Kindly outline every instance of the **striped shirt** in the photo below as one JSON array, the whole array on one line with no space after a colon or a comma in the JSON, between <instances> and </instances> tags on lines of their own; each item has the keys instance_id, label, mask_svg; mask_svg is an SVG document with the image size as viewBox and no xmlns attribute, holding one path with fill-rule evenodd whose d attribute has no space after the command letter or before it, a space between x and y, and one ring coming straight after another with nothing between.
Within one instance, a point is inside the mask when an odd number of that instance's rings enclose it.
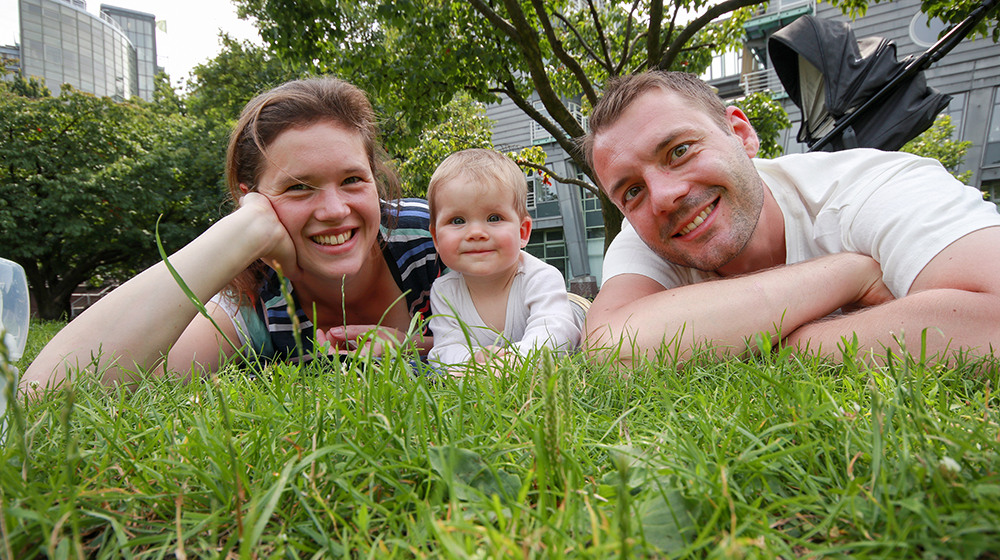
<instances>
[{"instance_id":1,"label":"striped shirt","mask_svg":"<svg viewBox=\"0 0 1000 560\"><path fill-rule=\"evenodd\" d=\"M430 221L428 203L422 199L402 199L383 203L380 237L383 244L382 254L396 283L404 294L411 317L419 316L426 321L430 315L430 288L442 270L429 230ZM249 354L268 359L292 358L297 355L294 328L287 301L282 293L276 272L269 269L267 278L254 308L241 307L239 311L243 319L246 341L251 350ZM292 299L298 321L303 354L311 353L314 327L299 302L291 282L285 279L286 291ZM425 334L432 335L425 325Z\"/></svg>"}]
</instances>

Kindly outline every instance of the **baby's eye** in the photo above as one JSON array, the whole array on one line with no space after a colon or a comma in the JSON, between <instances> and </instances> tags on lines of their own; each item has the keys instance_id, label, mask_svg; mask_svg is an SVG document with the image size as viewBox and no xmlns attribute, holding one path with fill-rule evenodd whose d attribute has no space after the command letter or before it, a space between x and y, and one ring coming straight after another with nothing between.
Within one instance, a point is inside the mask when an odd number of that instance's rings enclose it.
<instances>
[{"instance_id":1,"label":"baby's eye","mask_svg":"<svg viewBox=\"0 0 1000 560\"><path fill-rule=\"evenodd\" d=\"M457 225L461 225L465 224L465 219L461 217L453 217L449 222L450 224Z\"/></svg>"},{"instance_id":2,"label":"baby's eye","mask_svg":"<svg viewBox=\"0 0 1000 560\"><path fill-rule=\"evenodd\" d=\"M623 198L623 202L627 203L638 195L641 191L642 186L634 186L625 191Z\"/></svg>"},{"instance_id":3,"label":"baby's eye","mask_svg":"<svg viewBox=\"0 0 1000 560\"><path fill-rule=\"evenodd\" d=\"M682 144L675 147L672 151L672 159L678 159L684 156L690 147L689 144Z\"/></svg>"},{"instance_id":4,"label":"baby's eye","mask_svg":"<svg viewBox=\"0 0 1000 560\"><path fill-rule=\"evenodd\" d=\"M498 214L492 214L487 217L487 222L499 222L503 220L502 216Z\"/></svg>"}]
</instances>

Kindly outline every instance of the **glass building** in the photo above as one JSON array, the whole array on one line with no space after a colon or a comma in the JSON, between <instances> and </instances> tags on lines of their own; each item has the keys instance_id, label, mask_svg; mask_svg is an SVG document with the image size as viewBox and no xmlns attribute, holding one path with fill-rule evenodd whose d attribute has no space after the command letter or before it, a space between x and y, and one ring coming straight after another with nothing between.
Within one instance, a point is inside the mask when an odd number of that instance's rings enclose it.
<instances>
[{"instance_id":1,"label":"glass building","mask_svg":"<svg viewBox=\"0 0 1000 560\"><path fill-rule=\"evenodd\" d=\"M157 71L157 53L155 37L155 15L102 4L100 11L117 22L130 41L136 52L136 70L139 96L148 101L152 101L154 89L154 78Z\"/></svg>"},{"instance_id":2,"label":"glass building","mask_svg":"<svg viewBox=\"0 0 1000 560\"><path fill-rule=\"evenodd\" d=\"M53 94L59 95L62 84L68 84L81 91L122 100L145 93L152 99L152 73L146 68L148 88L141 91L138 52L123 26L105 11L98 17L86 11L84 0L19 0L21 49L21 71L24 76L42 78ZM151 64L155 69L155 39L151 22L147 40L139 39L139 43L147 45L143 57L153 56ZM152 20L152 15L107 7L108 9L127 14L137 22Z\"/></svg>"}]
</instances>

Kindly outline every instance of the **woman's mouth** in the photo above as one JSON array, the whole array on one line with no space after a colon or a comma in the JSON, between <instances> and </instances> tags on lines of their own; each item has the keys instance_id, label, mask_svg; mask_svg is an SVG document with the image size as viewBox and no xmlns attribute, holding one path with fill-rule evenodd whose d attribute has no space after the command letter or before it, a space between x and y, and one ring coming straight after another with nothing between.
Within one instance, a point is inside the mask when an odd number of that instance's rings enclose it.
<instances>
[{"instance_id":1,"label":"woman's mouth","mask_svg":"<svg viewBox=\"0 0 1000 560\"><path fill-rule=\"evenodd\" d=\"M348 241L352 236L355 230L352 229L336 235L319 235L310 237L311 240L318 244L328 246L335 246L340 245Z\"/></svg>"}]
</instances>

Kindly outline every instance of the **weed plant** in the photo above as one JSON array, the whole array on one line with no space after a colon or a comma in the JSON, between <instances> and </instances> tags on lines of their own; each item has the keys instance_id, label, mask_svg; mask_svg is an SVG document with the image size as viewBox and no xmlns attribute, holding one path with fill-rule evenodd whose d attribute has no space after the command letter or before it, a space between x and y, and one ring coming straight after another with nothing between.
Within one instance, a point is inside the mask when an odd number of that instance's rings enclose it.
<instances>
[{"instance_id":1,"label":"weed plant","mask_svg":"<svg viewBox=\"0 0 1000 560\"><path fill-rule=\"evenodd\" d=\"M776 349L760 358L720 360L701 353L679 365L668 356L623 372L577 356L556 360L546 355L497 375L484 371L457 378L416 371L409 355L397 352L384 359L315 360L304 365L272 364L256 375L234 364L213 378L196 378L186 385L165 378L143 377L134 390L102 388L93 375L78 374L71 384L10 408L7 440L0 453L0 555L9 558L776 558L1000 558L1000 467L996 360L959 357L932 366L915 359L868 368L848 346L842 366Z\"/></svg>"}]
</instances>

